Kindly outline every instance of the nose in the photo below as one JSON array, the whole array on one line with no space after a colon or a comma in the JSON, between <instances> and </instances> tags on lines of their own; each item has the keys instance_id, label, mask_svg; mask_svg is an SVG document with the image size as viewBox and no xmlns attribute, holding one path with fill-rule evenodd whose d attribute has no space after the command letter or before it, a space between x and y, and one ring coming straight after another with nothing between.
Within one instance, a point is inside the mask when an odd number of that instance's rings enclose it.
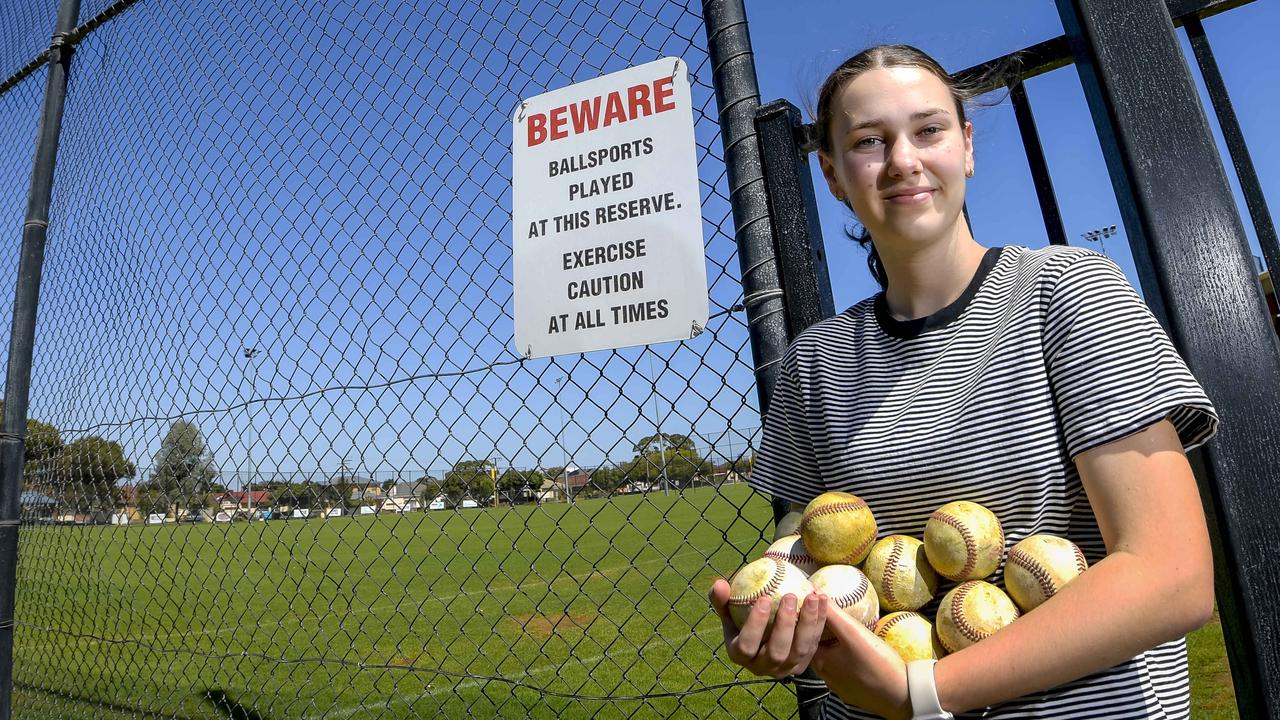
<instances>
[{"instance_id":1,"label":"nose","mask_svg":"<svg viewBox=\"0 0 1280 720\"><path fill-rule=\"evenodd\" d=\"M914 145L908 135L900 134L892 145L888 146L888 155L886 159L886 169L890 176L896 178L903 178L921 172L922 168L918 154L918 150Z\"/></svg>"}]
</instances>

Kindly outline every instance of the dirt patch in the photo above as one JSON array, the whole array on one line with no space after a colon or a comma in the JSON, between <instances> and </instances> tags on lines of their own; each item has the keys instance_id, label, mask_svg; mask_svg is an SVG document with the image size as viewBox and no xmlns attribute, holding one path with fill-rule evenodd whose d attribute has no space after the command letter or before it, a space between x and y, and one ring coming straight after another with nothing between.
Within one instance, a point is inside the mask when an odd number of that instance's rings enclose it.
<instances>
[{"instance_id":1,"label":"dirt patch","mask_svg":"<svg viewBox=\"0 0 1280 720\"><path fill-rule=\"evenodd\" d=\"M554 635L574 631L580 631L586 628L594 619L595 615L590 613L570 612L572 613L559 613L548 615L524 614L514 615L511 619L525 632L534 637L545 640Z\"/></svg>"}]
</instances>

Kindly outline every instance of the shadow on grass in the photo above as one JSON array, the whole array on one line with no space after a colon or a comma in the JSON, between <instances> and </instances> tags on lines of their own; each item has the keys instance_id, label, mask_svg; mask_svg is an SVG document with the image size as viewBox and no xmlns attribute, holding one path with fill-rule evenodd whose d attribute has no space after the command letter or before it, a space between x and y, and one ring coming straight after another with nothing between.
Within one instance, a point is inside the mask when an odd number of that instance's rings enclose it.
<instances>
[{"instance_id":1,"label":"shadow on grass","mask_svg":"<svg viewBox=\"0 0 1280 720\"><path fill-rule=\"evenodd\" d=\"M208 689L203 693L203 697L216 710L230 720L267 720L264 716L253 710L230 698L226 692L218 689Z\"/></svg>"}]
</instances>

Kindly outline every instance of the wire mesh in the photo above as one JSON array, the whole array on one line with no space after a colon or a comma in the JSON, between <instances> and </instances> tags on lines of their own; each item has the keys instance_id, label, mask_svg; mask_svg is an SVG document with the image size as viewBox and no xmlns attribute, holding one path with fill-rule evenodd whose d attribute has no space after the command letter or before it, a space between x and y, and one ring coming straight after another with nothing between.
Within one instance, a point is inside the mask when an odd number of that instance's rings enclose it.
<instances>
[{"instance_id":1,"label":"wire mesh","mask_svg":"<svg viewBox=\"0 0 1280 720\"><path fill-rule=\"evenodd\" d=\"M57 0L11 0L0 4L0 82L13 76L49 46L57 10Z\"/></svg>"},{"instance_id":2,"label":"wire mesh","mask_svg":"<svg viewBox=\"0 0 1280 720\"><path fill-rule=\"evenodd\" d=\"M699 5L672 1L375 3L86 2L71 73L57 168L33 365L30 416L43 424L28 436L15 631L14 703L18 717L788 717L797 709L790 688L741 674L720 653L720 628L704 598L711 581L760 549L771 508L744 485L759 424L711 77ZM520 98L666 56L681 56L690 66L712 315L707 332L686 342L535 360L523 360L512 348L510 117ZM33 76L0 97L0 112L28 112ZM6 146L4 193L22 194L21 153Z\"/></svg>"}]
</instances>

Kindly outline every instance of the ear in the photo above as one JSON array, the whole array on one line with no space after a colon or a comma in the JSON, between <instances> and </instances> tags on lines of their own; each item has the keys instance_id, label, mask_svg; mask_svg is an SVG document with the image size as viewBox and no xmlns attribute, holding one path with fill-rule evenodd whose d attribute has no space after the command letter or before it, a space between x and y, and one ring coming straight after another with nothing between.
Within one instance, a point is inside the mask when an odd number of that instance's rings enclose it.
<instances>
[{"instance_id":1,"label":"ear","mask_svg":"<svg viewBox=\"0 0 1280 720\"><path fill-rule=\"evenodd\" d=\"M975 166L973 139L973 125L971 121L966 120L964 131L965 153L965 166L972 170Z\"/></svg>"},{"instance_id":2,"label":"ear","mask_svg":"<svg viewBox=\"0 0 1280 720\"><path fill-rule=\"evenodd\" d=\"M840 188L834 165L823 150L819 150L817 154L821 170L826 181L830 192L838 201L845 202L846 198L843 196L843 192Z\"/></svg>"}]
</instances>

